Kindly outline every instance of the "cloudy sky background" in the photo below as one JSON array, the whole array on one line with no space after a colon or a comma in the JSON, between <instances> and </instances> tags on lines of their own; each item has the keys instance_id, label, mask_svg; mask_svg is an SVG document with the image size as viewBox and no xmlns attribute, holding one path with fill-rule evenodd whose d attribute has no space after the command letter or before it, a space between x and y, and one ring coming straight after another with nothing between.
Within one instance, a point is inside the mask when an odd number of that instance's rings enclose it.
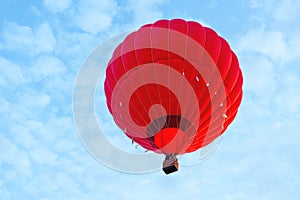
<instances>
[{"instance_id":1,"label":"cloudy sky background","mask_svg":"<svg viewBox=\"0 0 300 200\"><path fill-rule=\"evenodd\" d=\"M158 199L164 198L181 199L300 199L300 136L299 132L300 112L300 25L300 2L296 0L236 0L232 1L220 0L201 1L195 0L146 0L142 1L88 0L83 1L67 0L22 1L8 0L1 2L0 13L0 159L0 199ZM230 43L239 58L244 77L244 98L237 117L224 136L218 150L205 162L199 166L181 168L179 173L166 176L161 171L149 174L135 175L118 172L103 166L91 157L84 148L77 135L73 120L72 107L72 97L74 81L82 63L96 46L115 35L162 18L180 18L196 20L213 28ZM114 136L115 140L132 148L130 141L121 136Z\"/></svg>"}]
</instances>

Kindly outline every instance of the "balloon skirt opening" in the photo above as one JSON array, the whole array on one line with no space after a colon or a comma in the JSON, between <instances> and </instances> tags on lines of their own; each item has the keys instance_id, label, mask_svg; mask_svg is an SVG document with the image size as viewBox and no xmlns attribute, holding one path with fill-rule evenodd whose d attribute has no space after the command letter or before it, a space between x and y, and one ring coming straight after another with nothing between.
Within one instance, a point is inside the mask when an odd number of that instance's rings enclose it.
<instances>
[{"instance_id":1,"label":"balloon skirt opening","mask_svg":"<svg viewBox=\"0 0 300 200\"><path fill-rule=\"evenodd\" d=\"M154 142L158 149L160 149L163 153L167 155L170 154L175 154L175 155L180 153L185 136L185 134L181 129L177 128L165 128L160 131L154 136Z\"/></svg>"}]
</instances>

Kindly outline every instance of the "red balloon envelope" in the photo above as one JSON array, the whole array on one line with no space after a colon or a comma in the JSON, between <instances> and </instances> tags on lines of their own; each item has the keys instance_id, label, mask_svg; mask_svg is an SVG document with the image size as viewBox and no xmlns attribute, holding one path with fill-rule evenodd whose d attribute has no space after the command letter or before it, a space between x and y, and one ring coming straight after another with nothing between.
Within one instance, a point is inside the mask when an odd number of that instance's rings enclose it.
<instances>
[{"instance_id":1,"label":"red balloon envelope","mask_svg":"<svg viewBox=\"0 0 300 200\"><path fill-rule=\"evenodd\" d=\"M243 78L236 56L226 41L210 28L204 27L197 22L175 19L171 20L160 20L152 24L143 25L139 30L129 34L115 50L107 66L104 88L107 100L107 105L116 123L124 132L130 138L146 149L159 153L170 155L182 154L195 151L213 141L224 132L235 117L242 98L242 88Z\"/></svg>"}]
</instances>

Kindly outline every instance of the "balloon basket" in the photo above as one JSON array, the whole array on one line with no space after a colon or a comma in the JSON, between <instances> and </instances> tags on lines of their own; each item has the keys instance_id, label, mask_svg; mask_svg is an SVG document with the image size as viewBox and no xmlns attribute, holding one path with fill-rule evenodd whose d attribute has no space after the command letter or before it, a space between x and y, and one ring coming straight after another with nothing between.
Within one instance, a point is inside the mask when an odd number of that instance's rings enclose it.
<instances>
[{"instance_id":1,"label":"balloon basket","mask_svg":"<svg viewBox=\"0 0 300 200\"><path fill-rule=\"evenodd\" d=\"M165 174L168 174L178 171L178 166L179 168L178 161L175 155L171 154L168 155L166 155L166 157L163 163L163 172L164 170Z\"/></svg>"}]
</instances>

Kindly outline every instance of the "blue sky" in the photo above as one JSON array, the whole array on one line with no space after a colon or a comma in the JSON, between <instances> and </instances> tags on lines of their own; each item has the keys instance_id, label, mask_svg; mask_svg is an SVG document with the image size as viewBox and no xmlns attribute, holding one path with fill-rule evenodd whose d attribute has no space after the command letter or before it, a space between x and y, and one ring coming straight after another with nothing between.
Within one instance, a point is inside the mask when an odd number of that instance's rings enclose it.
<instances>
[{"instance_id":1,"label":"blue sky","mask_svg":"<svg viewBox=\"0 0 300 200\"><path fill-rule=\"evenodd\" d=\"M66 0L20 1L8 0L1 2L0 13L0 150L0 199L160 199L164 197L174 199L300 199L300 138L299 134L300 108L300 37L299 15L300 3L296 0L236 0L232 1L218 0L202 1L156 0L140 1L88 0L84 1ZM163 18L179 18L195 20L213 28L222 36L227 39L238 56L244 77L244 97L237 118L226 132L218 149L207 161L198 166L181 168L179 172L166 177L163 172L135 175L115 171L100 164L86 151L80 141L73 121L72 96L75 78L83 62L95 47L111 37L125 31L134 29L144 24ZM131 143L123 136L114 135L115 141L132 148Z\"/></svg>"}]
</instances>

